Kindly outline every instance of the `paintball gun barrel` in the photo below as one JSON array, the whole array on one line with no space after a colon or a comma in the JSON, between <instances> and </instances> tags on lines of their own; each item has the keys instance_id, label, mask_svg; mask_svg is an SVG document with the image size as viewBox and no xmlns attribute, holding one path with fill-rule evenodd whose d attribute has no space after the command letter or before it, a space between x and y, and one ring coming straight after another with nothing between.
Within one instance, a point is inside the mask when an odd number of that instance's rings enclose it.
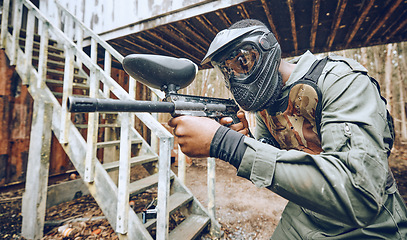
<instances>
[{"instance_id":1,"label":"paintball gun barrel","mask_svg":"<svg viewBox=\"0 0 407 240\"><path fill-rule=\"evenodd\" d=\"M170 102L125 100L106 99L102 99L79 97L68 97L68 111L73 112L134 112L165 113L169 113L174 117L184 115L204 117L209 117L218 120L223 117L232 117L234 122L239 121L236 116L236 114L239 109L233 100L229 99L211 98L178 94L173 93L168 96L171 100Z\"/></svg>"},{"instance_id":2,"label":"paintball gun barrel","mask_svg":"<svg viewBox=\"0 0 407 240\"><path fill-rule=\"evenodd\" d=\"M141 54L132 54L125 57L123 63L124 70L133 78L151 87L163 90L167 97L162 101L147 101L127 100L101 99L82 97L68 97L68 111L73 112L144 112L155 113L153 112L169 113L174 117L182 115L209 117L218 120L223 117L232 117L234 123L240 122L236 115L239 109L234 100L230 99L215 98L178 94L178 90L187 86L193 81L197 72L197 66L190 60L157 55Z\"/></svg>"}]
</instances>

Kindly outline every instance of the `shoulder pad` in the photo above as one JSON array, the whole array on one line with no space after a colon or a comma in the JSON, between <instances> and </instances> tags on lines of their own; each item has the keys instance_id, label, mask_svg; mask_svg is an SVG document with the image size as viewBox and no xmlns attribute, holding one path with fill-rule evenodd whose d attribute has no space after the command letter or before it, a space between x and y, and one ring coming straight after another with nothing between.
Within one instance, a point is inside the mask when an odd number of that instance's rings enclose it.
<instances>
[{"instance_id":1,"label":"shoulder pad","mask_svg":"<svg viewBox=\"0 0 407 240\"><path fill-rule=\"evenodd\" d=\"M353 71L362 72L368 72L368 70L362 65L358 62L352 59L340 56L333 54L328 56L329 59L335 61L340 61L346 63Z\"/></svg>"}]
</instances>

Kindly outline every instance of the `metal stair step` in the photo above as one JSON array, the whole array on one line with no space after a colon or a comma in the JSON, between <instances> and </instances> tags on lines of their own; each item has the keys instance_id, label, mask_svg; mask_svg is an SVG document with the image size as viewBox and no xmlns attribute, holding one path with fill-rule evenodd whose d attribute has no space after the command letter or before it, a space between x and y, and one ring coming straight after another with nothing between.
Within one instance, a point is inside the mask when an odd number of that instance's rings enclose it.
<instances>
[{"instance_id":1,"label":"metal stair step","mask_svg":"<svg viewBox=\"0 0 407 240\"><path fill-rule=\"evenodd\" d=\"M193 200L193 196L187 193L177 192L169 196L169 205L168 207L169 211L169 215L171 215L176 211L187 204ZM156 219L150 219L144 224L145 228L149 230L156 225Z\"/></svg>"},{"instance_id":2,"label":"metal stair step","mask_svg":"<svg viewBox=\"0 0 407 240\"><path fill-rule=\"evenodd\" d=\"M158 173L157 173L147 177L133 182L129 184L129 193L130 197L136 195L156 186L157 186L158 182ZM173 174L170 178L171 180L175 178L174 177Z\"/></svg>"},{"instance_id":3,"label":"metal stair step","mask_svg":"<svg viewBox=\"0 0 407 240\"><path fill-rule=\"evenodd\" d=\"M103 148L115 146L119 146L120 144L120 140L113 140L115 141L99 142L97 144L96 143L97 147L98 148ZM142 140L140 139L133 139L132 141L131 139L131 144L142 144Z\"/></svg>"},{"instance_id":4,"label":"metal stair step","mask_svg":"<svg viewBox=\"0 0 407 240\"><path fill-rule=\"evenodd\" d=\"M158 156L154 155L143 155L135 157L134 157L130 159L130 162L131 166L138 165L154 161L158 160ZM115 161L115 162L106 163L102 164L106 171L111 171L118 170L119 166L119 161Z\"/></svg>"},{"instance_id":5,"label":"metal stair step","mask_svg":"<svg viewBox=\"0 0 407 240\"><path fill-rule=\"evenodd\" d=\"M195 239L209 223L210 219L209 217L200 215L192 214L173 230L169 233L169 239L179 240L184 239Z\"/></svg>"}]
</instances>

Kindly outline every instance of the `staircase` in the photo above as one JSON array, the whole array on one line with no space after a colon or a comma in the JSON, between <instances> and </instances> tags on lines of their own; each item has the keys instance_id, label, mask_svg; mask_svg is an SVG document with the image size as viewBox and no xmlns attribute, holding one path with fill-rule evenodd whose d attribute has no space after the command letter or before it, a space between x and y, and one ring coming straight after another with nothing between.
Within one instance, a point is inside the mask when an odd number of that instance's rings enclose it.
<instances>
[{"instance_id":1,"label":"staircase","mask_svg":"<svg viewBox=\"0 0 407 240\"><path fill-rule=\"evenodd\" d=\"M206 210L170 169L170 152L173 147L173 136L149 113L102 113L80 113L72 114L67 111L66 103L69 96L76 95L103 98L134 99L135 93L135 79L130 79L129 91L124 90L110 75L112 64L120 64L124 58L120 54L58 4L64 25L57 27L50 23L42 13L28 0L4 0L1 22L0 44L15 67L24 84L29 86L29 90L34 100L34 109L27 175L26 191L23 198L23 224L22 235L27 239L38 239L42 238L45 213L51 131L53 132L91 193L120 239L195 239L211 225L219 227L214 217L210 217ZM145 192L157 194L157 216L143 223L141 213L133 210L128 203L131 198L136 200ZM135 116L143 122L159 140L159 150L158 155L133 127ZM142 179L130 175L134 166L143 166L146 173ZM170 228L169 220L174 215L184 220ZM87 48L82 47L83 35L90 39L91 45ZM155 89L151 89L160 99L163 93ZM79 30L72 33L73 25ZM96 157L103 155L103 161ZM103 138L97 136L104 134Z\"/></svg>"}]
</instances>

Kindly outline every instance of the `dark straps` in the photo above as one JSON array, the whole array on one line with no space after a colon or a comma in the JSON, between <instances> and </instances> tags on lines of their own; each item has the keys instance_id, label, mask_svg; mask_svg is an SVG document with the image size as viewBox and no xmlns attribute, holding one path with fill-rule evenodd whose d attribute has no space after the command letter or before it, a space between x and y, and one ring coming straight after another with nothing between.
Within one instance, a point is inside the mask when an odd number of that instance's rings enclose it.
<instances>
[{"instance_id":1,"label":"dark straps","mask_svg":"<svg viewBox=\"0 0 407 240\"><path fill-rule=\"evenodd\" d=\"M309 69L307 73L302 77L302 80L308 80L313 82L316 84L317 84L319 77L320 77L325 66L328 61L328 57L325 57L325 58L318 60L315 61Z\"/></svg>"}]
</instances>

